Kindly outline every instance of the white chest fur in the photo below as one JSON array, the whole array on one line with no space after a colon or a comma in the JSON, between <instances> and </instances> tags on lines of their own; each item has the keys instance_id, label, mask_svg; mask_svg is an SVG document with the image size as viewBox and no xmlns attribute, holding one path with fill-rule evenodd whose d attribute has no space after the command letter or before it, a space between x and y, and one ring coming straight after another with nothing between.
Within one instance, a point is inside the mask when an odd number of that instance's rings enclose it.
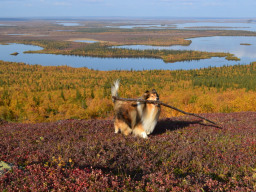
<instances>
[{"instance_id":1,"label":"white chest fur","mask_svg":"<svg viewBox=\"0 0 256 192\"><path fill-rule=\"evenodd\" d=\"M153 132L158 120L159 112L159 108L154 105L150 105L150 106L147 110L146 108L146 112L143 116L142 119L142 123L146 133L148 134L146 135L148 135Z\"/></svg>"}]
</instances>

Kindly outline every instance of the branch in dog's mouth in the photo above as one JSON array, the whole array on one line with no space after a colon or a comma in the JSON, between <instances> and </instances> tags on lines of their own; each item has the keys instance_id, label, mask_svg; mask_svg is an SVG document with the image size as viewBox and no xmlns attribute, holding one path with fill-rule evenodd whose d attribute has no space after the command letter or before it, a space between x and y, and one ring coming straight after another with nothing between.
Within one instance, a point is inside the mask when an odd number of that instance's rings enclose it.
<instances>
[{"instance_id":1,"label":"branch in dog's mouth","mask_svg":"<svg viewBox=\"0 0 256 192\"><path fill-rule=\"evenodd\" d=\"M121 98L114 96L112 96L113 100L130 101L132 101L144 103L149 103L158 105L162 105L169 108L173 109L180 112L184 114L193 116L203 119L208 122L213 123L211 124L217 125L217 123L206 118L193 113L186 112L173 106L166 104L158 100L149 100L139 99L125 98Z\"/></svg>"}]
</instances>

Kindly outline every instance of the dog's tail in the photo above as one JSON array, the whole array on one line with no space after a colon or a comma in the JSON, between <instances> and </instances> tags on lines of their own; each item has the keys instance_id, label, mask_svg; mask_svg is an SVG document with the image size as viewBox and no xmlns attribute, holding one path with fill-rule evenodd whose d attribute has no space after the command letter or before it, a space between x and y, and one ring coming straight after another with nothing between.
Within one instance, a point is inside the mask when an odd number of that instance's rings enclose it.
<instances>
[{"instance_id":1,"label":"dog's tail","mask_svg":"<svg viewBox=\"0 0 256 192\"><path fill-rule=\"evenodd\" d=\"M118 93L120 82L119 80L116 80L111 88L111 92L112 98L113 96L118 97ZM116 100L112 99L114 103L114 101Z\"/></svg>"}]
</instances>

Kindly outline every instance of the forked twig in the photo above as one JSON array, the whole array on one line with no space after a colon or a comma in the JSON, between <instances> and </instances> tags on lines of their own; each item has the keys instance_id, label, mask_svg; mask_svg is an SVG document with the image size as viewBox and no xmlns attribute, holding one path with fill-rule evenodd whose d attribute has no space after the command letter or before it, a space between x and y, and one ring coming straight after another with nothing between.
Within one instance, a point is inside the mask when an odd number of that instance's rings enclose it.
<instances>
[{"instance_id":1,"label":"forked twig","mask_svg":"<svg viewBox=\"0 0 256 192\"><path fill-rule=\"evenodd\" d=\"M114 96L111 97L115 100L127 101L131 101L145 103L157 104L162 105L169 108L173 109L182 113L188 115L194 116L205 120L206 121L207 121L215 125L216 125L218 124L206 118L193 113L186 112L175 107L164 103L160 101L149 100L139 99L123 98L121 98Z\"/></svg>"}]
</instances>

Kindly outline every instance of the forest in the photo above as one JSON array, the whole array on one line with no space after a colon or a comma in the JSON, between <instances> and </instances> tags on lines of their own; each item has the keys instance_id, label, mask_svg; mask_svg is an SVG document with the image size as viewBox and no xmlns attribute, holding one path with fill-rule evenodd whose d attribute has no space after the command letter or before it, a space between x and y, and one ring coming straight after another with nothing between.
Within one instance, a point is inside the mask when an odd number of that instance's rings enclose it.
<instances>
[{"instance_id":1,"label":"forest","mask_svg":"<svg viewBox=\"0 0 256 192\"><path fill-rule=\"evenodd\" d=\"M38 65L29 65L22 63L17 63L0 61L0 118L8 121L25 122L41 122L54 121L64 119L81 119L102 118L107 119L113 117L113 110L110 92L111 85L116 79L120 79L121 83L120 92L120 97L133 98L141 96L145 91L155 88L160 95L160 100L188 112L197 113L207 113L220 112L222 113L244 111L256 111L256 100L256 63L252 63L248 65L227 66L218 68L214 67L205 69L184 71L184 70L171 71L159 70L137 71L104 71L90 70L86 68L73 68L66 66L53 67L55 66L45 67ZM169 109L163 109L161 118L182 115L176 111Z\"/></svg>"}]
</instances>

